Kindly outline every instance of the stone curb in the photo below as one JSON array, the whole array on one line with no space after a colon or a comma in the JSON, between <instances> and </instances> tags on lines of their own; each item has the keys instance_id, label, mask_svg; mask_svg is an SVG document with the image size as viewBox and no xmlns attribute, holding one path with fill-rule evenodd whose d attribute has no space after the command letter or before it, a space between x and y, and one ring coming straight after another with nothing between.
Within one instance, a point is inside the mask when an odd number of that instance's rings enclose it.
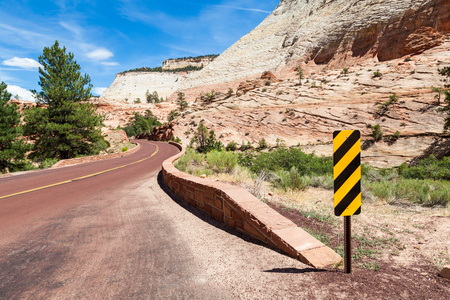
<instances>
[{"instance_id":1,"label":"stone curb","mask_svg":"<svg viewBox=\"0 0 450 300\"><path fill-rule=\"evenodd\" d=\"M181 152L163 162L162 171L164 181L171 191L192 206L230 227L247 234L265 243L269 246L280 250L292 257L298 259L302 262L316 268L321 268L341 263L342 259L336 252L313 237L305 231L242 188L189 175L180 171L174 167L173 162L185 154L185 148L178 144L171 142L171 144L179 148Z\"/></svg>"},{"instance_id":2,"label":"stone curb","mask_svg":"<svg viewBox=\"0 0 450 300\"><path fill-rule=\"evenodd\" d=\"M109 159L115 158L122 157L132 154L137 151L140 147L139 143L137 146L131 149L124 152L114 153L103 155L98 155L82 157L70 159L60 160L50 168L55 168L69 166L78 164L91 162Z\"/></svg>"}]
</instances>

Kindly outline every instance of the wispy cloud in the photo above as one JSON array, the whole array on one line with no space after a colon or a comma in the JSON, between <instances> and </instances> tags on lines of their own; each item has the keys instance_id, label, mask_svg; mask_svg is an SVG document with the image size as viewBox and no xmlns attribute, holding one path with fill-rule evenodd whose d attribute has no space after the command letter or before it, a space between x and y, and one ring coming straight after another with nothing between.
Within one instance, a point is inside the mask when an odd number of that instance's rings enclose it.
<instances>
[{"instance_id":1,"label":"wispy cloud","mask_svg":"<svg viewBox=\"0 0 450 300\"><path fill-rule=\"evenodd\" d=\"M231 6L223 5L213 5L216 7L232 9L239 10L255 12L265 13L266 14L270 14L271 12L272 11L261 10L263 9L251 8L247 8Z\"/></svg>"},{"instance_id":2,"label":"wispy cloud","mask_svg":"<svg viewBox=\"0 0 450 300\"><path fill-rule=\"evenodd\" d=\"M117 66L120 64L116 62L101 62L102 65L109 66Z\"/></svg>"},{"instance_id":3,"label":"wispy cloud","mask_svg":"<svg viewBox=\"0 0 450 300\"><path fill-rule=\"evenodd\" d=\"M96 60L106 60L114 56L114 54L110 51L108 49L102 48L98 48L86 54L88 58L90 58Z\"/></svg>"},{"instance_id":4,"label":"wispy cloud","mask_svg":"<svg viewBox=\"0 0 450 300\"><path fill-rule=\"evenodd\" d=\"M5 60L2 63L3 65L17 67L25 69L36 69L40 67L42 67L38 62L34 60L29 58L25 58L13 57L13 58Z\"/></svg>"}]
</instances>

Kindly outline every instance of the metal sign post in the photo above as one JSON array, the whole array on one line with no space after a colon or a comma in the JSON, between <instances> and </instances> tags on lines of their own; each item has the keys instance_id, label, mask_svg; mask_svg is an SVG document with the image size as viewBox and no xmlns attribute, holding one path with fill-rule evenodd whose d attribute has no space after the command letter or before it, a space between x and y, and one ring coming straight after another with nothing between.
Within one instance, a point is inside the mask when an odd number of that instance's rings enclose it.
<instances>
[{"instance_id":1,"label":"metal sign post","mask_svg":"<svg viewBox=\"0 0 450 300\"><path fill-rule=\"evenodd\" d=\"M333 132L333 154L334 194L335 216L344 216L344 250L345 254L344 261L344 269L345 273L351 273L351 216L361 214L361 176L360 155L361 151L360 134L359 130L344 130Z\"/></svg>"}]
</instances>

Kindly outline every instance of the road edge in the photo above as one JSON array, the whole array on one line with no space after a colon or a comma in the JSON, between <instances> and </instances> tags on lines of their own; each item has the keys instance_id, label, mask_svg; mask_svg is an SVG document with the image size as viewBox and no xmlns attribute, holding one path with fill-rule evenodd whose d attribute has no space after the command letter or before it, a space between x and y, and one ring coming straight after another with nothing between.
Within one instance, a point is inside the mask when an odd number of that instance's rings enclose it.
<instances>
[{"instance_id":1,"label":"road edge","mask_svg":"<svg viewBox=\"0 0 450 300\"><path fill-rule=\"evenodd\" d=\"M70 166L85 163L104 160L109 159L121 157L123 157L134 153L141 148L139 143L132 143L137 145L135 147L124 152L113 153L102 155L97 155L81 157L70 159L60 160L50 168L54 168Z\"/></svg>"},{"instance_id":2,"label":"road edge","mask_svg":"<svg viewBox=\"0 0 450 300\"><path fill-rule=\"evenodd\" d=\"M162 173L163 179L168 188L187 203L217 220L232 228L245 233L263 242L273 248L277 249L306 264L316 268L322 268L340 264L343 258L333 250L316 239L304 230L259 200L243 188L224 183L211 181L187 174L176 169L173 163L185 153L185 148L180 144L169 142L180 149L180 153L165 160L162 165Z\"/></svg>"}]
</instances>

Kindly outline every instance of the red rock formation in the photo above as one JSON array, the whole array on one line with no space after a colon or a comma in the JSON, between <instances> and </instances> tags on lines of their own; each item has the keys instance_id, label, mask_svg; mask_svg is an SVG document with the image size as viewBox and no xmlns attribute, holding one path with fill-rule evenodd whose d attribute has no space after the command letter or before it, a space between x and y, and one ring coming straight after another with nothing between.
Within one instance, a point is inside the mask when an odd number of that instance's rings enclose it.
<instances>
[{"instance_id":1,"label":"red rock formation","mask_svg":"<svg viewBox=\"0 0 450 300\"><path fill-rule=\"evenodd\" d=\"M164 125L160 126L154 128L148 136L147 138L148 140L161 141L168 141L172 140L173 136L173 123L169 123Z\"/></svg>"}]
</instances>

